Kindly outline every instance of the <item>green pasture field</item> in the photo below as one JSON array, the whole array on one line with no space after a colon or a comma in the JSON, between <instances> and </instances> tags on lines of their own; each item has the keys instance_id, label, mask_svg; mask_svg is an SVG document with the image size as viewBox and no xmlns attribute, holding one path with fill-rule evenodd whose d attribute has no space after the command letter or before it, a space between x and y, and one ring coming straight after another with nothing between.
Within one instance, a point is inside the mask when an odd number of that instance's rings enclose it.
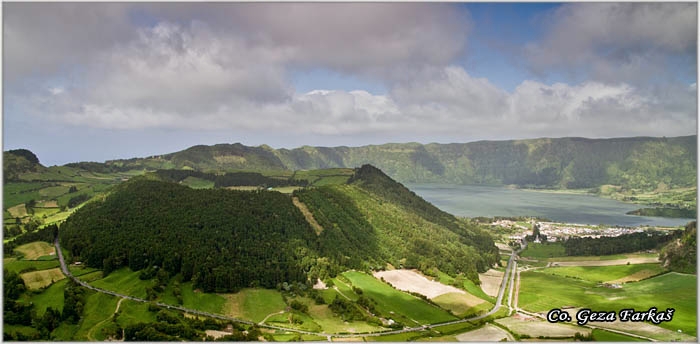
<instances>
[{"instance_id":1,"label":"green pasture field","mask_svg":"<svg viewBox=\"0 0 700 344\"><path fill-rule=\"evenodd\" d=\"M185 308L189 308L217 314L221 314L226 300L225 298L217 294L205 293L198 290L193 290L192 282L187 282L180 285L183 301L183 305Z\"/></svg>"},{"instance_id":2,"label":"green pasture field","mask_svg":"<svg viewBox=\"0 0 700 344\"><path fill-rule=\"evenodd\" d=\"M345 322L339 317L334 315L333 311L328 308L328 305L316 305L312 303L309 306L309 314L314 320L322 328L325 333L357 332L358 333L383 331L385 328L373 325L360 321L353 321Z\"/></svg>"},{"instance_id":3,"label":"green pasture field","mask_svg":"<svg viewBox=\"0 0 700 344\"><path fill-rule=\"evenodd\" d=\"M20 333L29 338L36 336L38 337L40 334L38 330L30 326L3 324L3 333L13 334Z\"/></svg>"},{"instance_id":4,"label":"green pasture field","mask_svg":"<svg viewBox=\"0 0 700 344\"><path fill-rule=\"evenodd\" d=\"M421 299L406 293L399 291L369 275L360 272L352 271L341 274L350 280L353 285L363 290L364 294L372 299L376 302L378 310L385 316L389 316L391 311L404 316L410 321L405 323L409 326L415 323L420 324L430 324L456 320L456 318L445 311L436 306L432 305Z\"/></svg>"},{"instance_id":5,"label":"green pasture field","mask_svg":"<svg viewBox=\"0 0 700 344\"><path fill-rule=\"evenodd\" d=\"M343 168L334 168L330 169L296 171L294 175L294 179L305 179L309 181L310 185L317 186L337 184L344 184L354 172L353 169Z\"/></svg>"},{"instance_id":6,"label":"green pasture field","mask_svg":"<svg viewBox=\"0 0 700 344\"><path fill-rule=\"evenodd\" d=\"M77 277L100 271L100 270L93 268L85 266L72 266L72 265L68 267L70 272L73 276Z\"/></svg>"},{"instance_id":7,"label":"green pasture field","mask_svg":"<svg viewBox=\"0 0 700 344\"><path fill-rule=\"evenodd\" d=\"M123 328L129 325L146 322L156 322L156 315L148 310L148 304L125 299L121 303L119 310L119 314L117 318L117 323Z\"/></svg>"},{"instance_id":8,"label":"green pasture field","mask_svg":"<svg viewBox=\"0 0 700 344\"><path fill-rule=\"evenodd\" d=\"M595 282L549 274L542 270L521 272L521 286L519 298L519 307L534 312L545 312L551 309L565 306L584 307L595 310L618 311L623 309L632 308L645 311L652 307L656 307L661 311L671 308L675 309L672 322L662 322L659 326L675 331L680 329L686 334L695 335L697 330L696 326L697 298L696 294L697 276L675 273L668 273L638 282L624 284L623 288L616 289L600 286Z\"/></svg>"},{"instance_id":9,"label":"green pasture field","mask_svg":"<svg viewBox=\"0 0 700 344\"><path fill-rule=\"evenodd\" d=\"M108 276L91 282L93 286L127 295L145 299L147 297L146 288L152 286L153 282L149 280L144 281L139 279L139 273L131 271L129 268L125 267L111 272Z\"/></svg>"},{"instance_id":10,"label":"green pasture field","mask_svg":"<svg viewBox=\"0 0 700 344\"><path fill-rule=\"evenodd\" d=\"M580 266L554 267L543 270L544 273L596 282L606 282L616 280L637 273L645 272L650 276L654 276L662 273L666 270L658 263L656 264L639 264L623 265L601 266Z\"/></svg>"},{"instance_id":11,"label":"green pasture field","mask_svg":"<svg viewBox=\"0 0 700 344\"><path fill-rule=\"evenodd\" d=\"M646 340L639 338L624 335L604 330L598 329L594 329L592 333L595 341L614 342L646 342Z\"/></svg>"},{"instance_id":12,"label":"green pasture field","mask_svg":"<svg viewBox=\"0 0 700 344\"><path fill-rule=\"evenodd\" d=\"M574 261L596 261L615 260L624 259L641 258L645 258L658 257L658 253L631 253L610 255L596 256L568 256L556 257L548 258L547 261L565 262Z\"/></svg>"},{"instance_id":13,"label":"green pasture field","mask_svg":"<svg viewBox=\"0 0 700 344\"><path fill-rule=\"evenodd\" d=\"M212 181L199 178L190 176L186 178L181 182L181 183L190 187L190 188L197 189L209 189L213 188L215 183Z\"/></svg>"},{"instance_id":14,"label":"green pasture field","mask_svg":"<svg viewBox=\"0 0 700 344\"><path fill-rule=\"evenodd\" d=\"M235 316L239 316L243 318L258 322L262 321L268 315L284 311L287 306L282 297L281 293L275 290L261 289L244 289L235 294L225 294L226 299L225 308Z\"/></svg>"},{"instance_id":15,"label":"green pasture field","mask_svg":"<svg viewBox=\"0 0 700 344\"><path fill-rule=\"evenodd\" d=\"M50 244L46 242L40 241L33 242L16 247L15 251L21 254L25 260L34 260L40 257L50 255L51 253L55 253L55 248Z\"/></svg>"},{"instance_id":16,"label":"green pasture field","mask_svg":"<svg viewBox=\"0 0 700 344\"><path fill-rule=\"evenodd\" d=\"M563 245L559 243L552 243L542 244L532 243L528 243L527 249L523 251L520 255L524 257L528 257L538 259L543 259L555 257L565 256L565 250Z\"/></svg>"},{"instance_id":17,"label":"green pasture field","mask_svg":"<svg viewBox=\"0 0 700 344\"><path fill-rule=\"evenodd\" d=\"M462 289L473 295L489 302L492 304L495 303L495 298L487 295L480 287L470 280L465 278ZM453 285L454 281L454 278L444 273L439 271L437 280L441 283L448 285Z\"/></svg>"},{"instance_id":18,"label":"green pasture field","mask_svg":"<svg viewBox=\"0 0 700 344\"><path fill-rule=\"evenodd\" d=\"M68 279L63 279L48 287L40 293L32 295L29 300L33 303L37 316L42 316L48 307L61 311L64 305L64 291L65 287L68 282Z\"/></svg>"},{"instance_id":19,"label":"green pasture field","mask_svg":"<svg viewBox=\"0 0 700 344\"><path fill-rule=\"evenodd\" d=\"M335 286L338 290L337 295L337 297L350 299L352 301L357 301L360 297L351 289L353 288L349 285L350 281L344 277L337 277L333 279L333 281ZM332 302L332 300L329 301Z\"/></svg>"},{"instance_id":20,"label":"green pasture field","mask_svg":"<svg viewBox=\"0 0 700 344\"><path fill-rule=\"evenodd\" d=\"M18 260L15 258L4 258L3 261L3 268L8 270L8 271L17 273L26 272L31 269L38 270L43 270L55 268L60 266L59 260L38 260L34 261L24 260Z\"/></svg>"},{"instance_id":21,"label":"green pasture field","mask_svg":"<svg viewBox=\"0 0 700 344\"><path fill-rule=\"evenodd\" d=\"M300 313L295 311L296 312L286 312L282 314L275 314L270 316L266 321L266 323L283 327L298 329L313 332L318 332L322 330L322 327L317 323L308 315ZM290 317L292 317L292 321L290 324Z\"/></svg>"},{"instance_id":22,"label":"green pasture field","mask_svg":"<svg viewBox=\"0 0 700 344\"><path fill-rule=\"evenodd\" d=\"M119 299L113 296L96 292L90 292L87 296L84 310L79 324L79 328L74 335L73 340L83 341L86 340L90 341L103 340L102 334L96 326L100 325L105 319L109 319L116 309L116 306Z\"/></svg>"}]
</instances>

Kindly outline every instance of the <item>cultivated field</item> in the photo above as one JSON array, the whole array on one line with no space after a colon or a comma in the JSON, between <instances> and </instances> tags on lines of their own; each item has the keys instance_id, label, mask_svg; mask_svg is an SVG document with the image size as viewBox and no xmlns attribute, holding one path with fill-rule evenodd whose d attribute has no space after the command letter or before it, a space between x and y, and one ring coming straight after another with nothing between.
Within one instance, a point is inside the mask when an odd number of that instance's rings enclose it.
<instances>
[{"instance_id":1,"label":"cultivated field","mask_svg":"<svg viewBox=\"0 0 700 344\"><path fill-rule=\"evenodd\" d=\"M29 260L35 260L41 257L55 254L55 248L48 243L42 241L38 241L22 245L18 247L14 250L22 254L24 259Z\"/></svg>"},{"instance_id":2,"label":"cultivated field","mask_svg":"<svg viewBox=\"0 0 700 344\"><path fill-rule=\"evenodd\" d=\"M26 208L24 204L20 204L13 207L8 208L7 210L12 217L17 217L22 218L28 215L27 214Z\"/></svg>"},{"instance_id":3,"label":"cultivated field","mask_svg":"<svg viewBox=\"0 0 700 344\"><path fill-rule=\"evenodd\" d=\"M560 323L552 323L532 317L518 315L512 317L497 319L496 322L506 327L512 331L520 335L527 335L534 338L542 337L557 338L573 337L576 333L580 333L586 335L590 334L592 330L588 328Z\"/></svg>"},{"instance_id":4,"label":"cultivated field","mask_svg":"<svg viewBox=\"0 0 700 344\"><path fill-rule=\"evenodd\" d=\"M617 330L640 335L665 341L697 341L697 338L681 332L674 331L651 324L653 323L637 322L623 322L618 319L613 322L600 322L590 323L591 325L602 328ZM580 308L575 308L573 309L566 310L574 317Z\"/></svg>"},{"instance_id":5,"label":"cultivated field","mask_svg":"<svg viewBox=\"0 0 700 344\"><path fill-rule=\"evenodd\" d=\"M433 303L434 302L444 309L448 310L459 317L462 317L468 314L476 314L488 311L491 308L492 304L486 301L469 294L463 292L461 293L451 293L443 294L432 299Z\"/></svg>"},{"instance_id":6,"label":"cultivated field","mask_svg":"<svg viewBox=\"0 0 700 344\"><path fill-rule=\"evenodd\" d=\"M637 282L626 283L620 288L613 288L605 286L593 281L548 274L546 268L539 271L527 271L521 273L521 286L519 298L519 306L523 309L544 314L551 309L567 306L576 307L585 307L594 310L617 311L630 308L645 311L652 307L662 310L669 308L675 308L672 322L663 322L658 326L675 332L680 329L684 333L695 336L697 329L697 298L696 294L697 282L697 276L674 273L668 273ZM672 339L663 334L646 334L650 337L661 340L668 340ZM609 269L613 267L599 267L599 269Z\"/></svg>"},{"instance_id":7,"label":"cultivated field","mask_svg":"<svg viewBox=\"0 0 700 344\"><path fill-rule=\"evenodd\" d=\"M65 278L60 268L53 268L55 269L50 269L30 272L24 273L20 275L24 281L28 289L35 290L48 286L55 282Z\"/></svg>"},{"instance_id":8,"label":"cultivated field","mask_svg":"<svg viewBox=\"0 0 700 344\"><path fill-rule=\"evenodd\" d=\"M631 258L608 260L586 261L556 261L551 263L551 266L609 266L616 265L637 264L641 264L658 263L659 261L657 257L634 257L636 258Z\"/></svg>"},{"instance_id":9,"label":"cultivated field","mask_svg":"<svg viewBox=\"0 0 700 344\"><path fill-rule=\"evenodd\" d=\"M545 273L597 282L619 283L636 281L658 275L665 271L658 262L654 264L614 265L610 266L577 266L555 267L543 270Z\"/></svg>"},{"instance_id":10,"label":"cultivated field","mask_svg":"<svg viewBox=\"0 0 700 344\"><path fill-rule=\"evenodd\" d=\"M498 292L501 283L503 279L504 272L498 271L490 268L487 272L479 274L479 279L481 282L481 289L488 295L494 297L498 296Z\"/></svg>"},{"instance_id":11,"label":"cultivated field","mask_svg":"<svg viewBox=\"0 0 700 344\"><path fill-rule=\"evenodd\" d=\"M461 334L456 336L456 339L461 342L497 342L506 340L507 341L515 341L512 335L506 331L496 326L488 324L481 328Z\"/></svg>"},{"instance_id":12,"label":"cultivated field","mask_svg":"<svg viewBox=\"0 0 700 344\"><path fill-rule=\"evenodd\" d=\"M452 293L467 294L462 290L437 282L429 280L415 271L402 269L402 270L379 271L374 273L373 276L379 279L383 278L387 282L395 288L400 290L418 293L432 299L444 294Z\"/></svg>"}]
</instances>

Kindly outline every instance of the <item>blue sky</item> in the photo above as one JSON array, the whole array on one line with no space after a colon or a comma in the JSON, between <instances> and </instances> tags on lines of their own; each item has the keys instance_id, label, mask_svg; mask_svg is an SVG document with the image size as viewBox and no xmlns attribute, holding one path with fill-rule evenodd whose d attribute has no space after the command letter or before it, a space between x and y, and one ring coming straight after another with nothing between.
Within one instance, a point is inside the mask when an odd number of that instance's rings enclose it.
<instances>
[{"instance_id":1,"label":"blue sky","mask_svg":"<svg viewBox=\"0 0 700 344\"><path fill-rule=\"evenodd\" d=\"M673 136L695 134L697 125L697 3L686 3L256 3L4 3L3 149L29 148L47 165L152 155L176 151L197 144L233 143L291 148L304 145L353 146L391 142L456 142L543 137Z\"/></svg>"}]
</instances>

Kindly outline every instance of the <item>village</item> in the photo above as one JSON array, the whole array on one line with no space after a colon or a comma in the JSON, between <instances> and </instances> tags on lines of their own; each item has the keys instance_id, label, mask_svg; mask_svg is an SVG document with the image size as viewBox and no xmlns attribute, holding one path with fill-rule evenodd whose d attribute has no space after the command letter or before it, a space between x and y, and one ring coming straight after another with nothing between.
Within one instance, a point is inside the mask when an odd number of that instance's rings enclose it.
<instances>
[{"instance_id":1,"label":"village","mask_svg":"<svg viewBox=\"0 0 700 344\"><path fill-rule=\"evenodd\" d=\"M548 242L553 242L562 241L572 237L589 237L593 238L606 237L616 237L621 235L642 232L646 229L642 227L637 227L633 228L627 227L613 227L550 222L539 222L531 221L529 227L515 221L507 220L501 220L493 221L490 225L513 229L520 231L509 235L509 239L519 241L532 234L532 226L538 226L540 235L546 236ZM533 242L539 243L541 239L538 235Z\"/></svg>"}]
</instances>

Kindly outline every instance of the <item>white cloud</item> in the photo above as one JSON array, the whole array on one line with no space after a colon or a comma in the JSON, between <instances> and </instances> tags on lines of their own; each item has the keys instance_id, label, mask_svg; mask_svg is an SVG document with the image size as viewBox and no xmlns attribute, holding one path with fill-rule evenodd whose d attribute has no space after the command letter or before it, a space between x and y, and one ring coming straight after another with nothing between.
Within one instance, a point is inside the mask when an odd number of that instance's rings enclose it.
<instances>
[{"instance_id":1,"label":"white cloud","mask_svg":"<svg viewBox=\"0 0 700 344\"><path fill-rule=\"evenodd\" d=\"M549 17L548 31L543 39L528 44L523 51L533 71L543 75L555 71L578 74L608 83L621 82L643 83L661 78L677 77L677 73L669 73L669 67L682 69L685 74L695 75L697 60L697 3L609 3L574 3L559 6Z\"/></svg>"}]
</instances>

